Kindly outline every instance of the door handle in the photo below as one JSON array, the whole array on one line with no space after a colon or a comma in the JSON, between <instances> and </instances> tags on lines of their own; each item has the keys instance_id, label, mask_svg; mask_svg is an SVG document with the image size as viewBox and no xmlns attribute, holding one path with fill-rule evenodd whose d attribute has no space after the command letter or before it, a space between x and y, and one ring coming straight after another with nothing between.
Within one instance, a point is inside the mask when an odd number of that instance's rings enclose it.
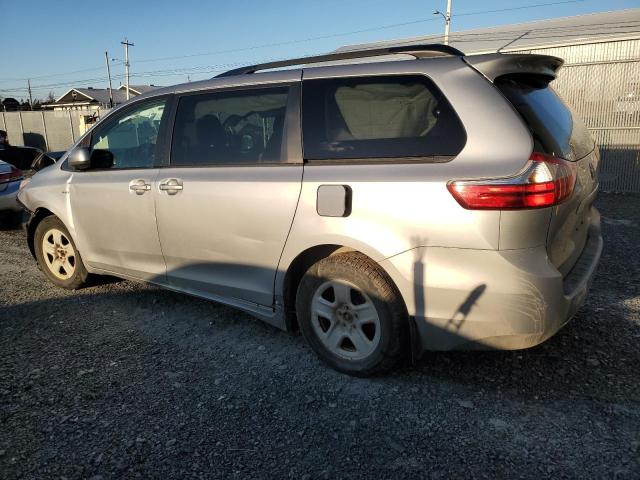
<instances>
[{"instance_id":1,"label":"door handle","mask_svg":"<svg viewBox=\"0 0 640 480\"><path fill-rule=\"evenodd\" d=\"M141 179L138 179L131 181L129 185L129 189L134 192L138 195L142 195L147 191L151 190L151 185L147 183L146 182L145 180Z\"/></svg>"},{"instance_id":2,"label":"door handle","mask_svg":"<svg viewBox=\"0 0 640 480\"><path fill-rule=\"evenodd\" d=\"M182 182L178 179L169 179L159 184L159 188L161 191L165 191L170 195L176 195L179 191L183 190Z\"/></svg>"}]
</instances>

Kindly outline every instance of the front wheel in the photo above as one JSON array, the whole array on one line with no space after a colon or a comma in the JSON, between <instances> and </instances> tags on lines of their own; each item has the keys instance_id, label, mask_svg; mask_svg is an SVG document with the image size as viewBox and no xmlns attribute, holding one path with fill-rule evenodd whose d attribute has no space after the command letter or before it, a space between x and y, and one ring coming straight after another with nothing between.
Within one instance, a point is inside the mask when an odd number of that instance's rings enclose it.
<instances>
[{"instance_id":1,"label":"front wheel","mask_svg":"<svg viewBox=\"0 0 640 480\"><path fill-rule=\"evenodd\" d=\"M35 232L34 243L36 257L39 267L51 282L60 287L67 289L76 289L86 284L88 273L83 263L79 253L68 231L62 222L56 216L49 216L42 220L38 225Z\"/></svg>"},{"instance_id":2,"label":"front wheel","mask_svg":"<svg viewBox=\"0 0 640 480\"><path fill-rule=\"evenodd\" d=\"M388 370L397 365L405 355L408 344L408 324L406 310L398 292L385 273L372 260L360 253L351 252L333 255L318 262L307 271L299 285L296 301L296 310L302 334L315 352L324 362L339 371L356 376L364 376Z\"/></svg>"}]
</instances>

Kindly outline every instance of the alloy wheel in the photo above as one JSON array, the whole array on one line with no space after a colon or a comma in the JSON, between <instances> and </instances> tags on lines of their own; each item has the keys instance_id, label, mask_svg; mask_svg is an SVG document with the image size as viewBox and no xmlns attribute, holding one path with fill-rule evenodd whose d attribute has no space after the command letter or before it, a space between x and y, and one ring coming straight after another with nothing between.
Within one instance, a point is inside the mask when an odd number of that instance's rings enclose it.
<instances>
[{"instance_id":1,"label":"alloy wheel","mask_svg":"<svg viewBox=\"0 0 640 480\"><path fill-rule=\"evenodd\" d=\"M319 340L329 351L338 356L351 360L361 360L373 353L380 343L381 323L374 304L368 296L354 285L348 282L332 280L324 283L316 290L311 302L312 326Z\"/></svg>"},{"instance_id":2,"label":"alloy wheel","mask_svg":"<svg viewBox=\"0 0 640 480\"><path fill-rule=\"evenodd\" d=\"M52 228L44 234L42 241L42 249L44 262L51 273L57 278L63 280L67 280L73 276L76 266L76 254L71 242L65 233L56 228Z\"/></svg>"}]
</instances>

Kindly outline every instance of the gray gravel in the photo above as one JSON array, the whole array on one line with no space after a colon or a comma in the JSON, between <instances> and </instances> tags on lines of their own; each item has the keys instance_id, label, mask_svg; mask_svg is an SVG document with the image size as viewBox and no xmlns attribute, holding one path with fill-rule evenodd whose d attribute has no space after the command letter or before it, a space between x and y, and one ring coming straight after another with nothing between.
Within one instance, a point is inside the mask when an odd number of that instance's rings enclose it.
<instances>
[{"instance_id":1,"label":"gray gravel","mask_svg":"<svg viewBox=\"0 0 640 480\"><path fill-rule=\"evenodd\" d=\"M571 324L544 345L526 351L432 353L415 366L383 377L362 380L342 375L321 365L298 335L283 333L233 309L126 281L108 283L70 293L50 286L36 268L19 229L0 232L0 478L305 478L543 478L640 478L640 198L602 195L598 202L604 217L606 246L599 273L588 301Z\"/></svg>"}]
</instances>

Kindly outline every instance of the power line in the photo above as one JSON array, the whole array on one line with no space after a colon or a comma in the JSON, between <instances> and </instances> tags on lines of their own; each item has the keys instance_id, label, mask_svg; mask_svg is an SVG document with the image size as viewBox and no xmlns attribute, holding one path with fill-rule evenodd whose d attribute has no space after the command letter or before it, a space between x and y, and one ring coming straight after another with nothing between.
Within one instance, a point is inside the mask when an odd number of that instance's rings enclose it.
<instances>
[{"instance_id":1,"label":"power line","mask_svg":"<svg viewBox=\"0 0 640 480\"><path fill-rule=\"evenodd\" d=\"M131 75L138 78L179 75L190 73L211 73L246 64L261 63L275 59L262 59L258 61L248 61L189 67L177 69L167 69L136 72ZM606 26L607 30L618 29L617 34L632 33L638 33L640 22L636 21L628 22L610 22L597 25L589 24L575 25L571 28L582 28L581 38L601 35L600 31L590 31L596 29L601 30ZM513 39L508 33L522 33L523 29L497 32L493 36L482 32L474 32L453 34L453 41L460 43L465 43L481 41L508 41ZM577 36L572 33L560 33L567 29L563 27L549 27L532 30L528 35L526 39L558 39ZM40 91L57 87L80 84L95 83L106 81L107 77L96 77L86 79L52 83L33 87L31 89ZM26 92L25 86L0 89L4 92ZM115 78L122 79L125 75L114 75ZM628 31L620 31L626 29Z\"/></svg>"},{"instance_id":2,"label":"power line","mask_svg":"<svg viewBox=\"0 0 640 480\"><path fill-rule=\"evenodd\" d=\"M521 10L524 9L541 7L548 6L553 6L565 4L576 3L584 2L586 0L564 0L566 1L561 1L545 3L512 7L490 10L470 12L462 13L453 15L453 17L465 16L485 14L494 13L499 13L509 11Z\"/></svg>"},{"instance_id":3,"label":"power line","mask_svg":"<svg viewBox=\"0 0 640 480\"><path fill-rule=\"evenodd\" d=\"M247 63L262 63L268 61L282 60L281 57L257 60L252 62L244 62L225 63L182 68L178 69L170 69L156 70L137 72L132 72L130 76L136 78L152 77L176 75L182 75L188 73L208 73L217 72L244 65ZM31 87L34 90L42 91L58 87L62 87L83 84L99 83L107 81L109 77L94 77L83 79L68 81L45 84ZM26 87L13 87L9 88L0 89L0 92L19 92L26 91ZM125 79L127 74L119 74L111 76L115 79Z\"/></svg>"},{"instance_id":4,"label":"power line","mask_svg":"<svg viewBox=\"0 0 640 480\"><path fill-rule=\"evenodd\" d=\"M231 68L247 64L260 63L273 60L278 60L279 58L263 59L257 61L245 61L234 63L227 63L180 68L145 71L130 74L136 78L143 78L190 74L201 74L219 72ZM623 22L608 22L596 25L592 24L572 25L572 29L581 28L580 38L600 35L604 27L608 30L617 29L617 34L632 33L638 33L640 22L636 21L627 21ZM451 34L454 42L465 43L483 41L508 41L513 39L508 33L522 33L523 29L496 32L492 36L482 32L475 32ZM559 39L569 37L576 37L575 33L563 33L567 27L558 26L534 29L528 34L527 39ZM32 86L32 90L37 91L49 90L53 88L102 82L106 81L108 77L95 77L86 79L51 83L37 86ZM27 88L23 87L0 88L0 92L26 92ZM126 75L114 75L118 79L122 79ZM596 29L600 31L592 31Z\"/></svg>"},{"instance_id":5,"label":"power line","mask_svg":"<svg viewBox=\"0 0 640 480\"><path fill-rule=\"evenodd\" d=\"M182 75L188 73L201 73L217 71L224 71L228 69L244 65L248 63L262 63L270 61L282 60L282 57L276 57L264 58L251 61L246 61L189 67L146 71L136 72L132 72L130 76L135 78L150 77L173 75ZM68 81L50 83L32 87L35 90L41 90L72 85L98 83L108 80L108 77L93 77L91 78L79 79ZM9 88L0 88L0 92L16 92L25 91L25 87L13 87ZM126 74L111 75L113 79L124 79ZM307 55L314 55L319 54L319 52L314 52Z\"/></svg>"},{"instance_id":6,"label":"power line","mask_svg":"<svg viewBox=\"0 0 640 480\"><path fill-rule=\"evenodd\" d=\"M583 31L597 29L602 33L603 27L609 27L609 29L636 28L640 26L640 21L621 21L619 22L609 22L598 24L585 24L571 25L570 27L564 26L547 27L539 28L534 28L529 31L534 32L547 32L557 30L565 32L568 28L574 29L579 28ZM482 29L482 31L455 32L451 34L457 37L476 36L488 36L487 29ZM515 30L501 30L495 33L500 35L505 34L515 34L522 33L524 29L522 28ZM569 36L578 36L574 33L566 35ZM439 35L431 35L435 37ZM492 27L493 29L497 27Z\"/></svg>"},{"instance_id":7,"label":"power line","mask_svg":"<svg viewBox=\"0 0 640 480\"><path fill-rule=\"evenodd\" d=\"M384 25L363 29L351 31L305 38L281 42L270 43L245 47L175 56L162 57L136 60L139 63L144 63L173 60L205 56L210 56L247 51L258 49L285 46L358 34L429 22L438 21L439 19L431 17L404 22ZM560 1L534 4L488 10L465 12L454 15L454 17L479 15L526 9L575 3L579 3L586 0L564 0ZM29 78L33 79L39 79L84 72L101 70L104 67L95 67L68 72L44 75ZM0 78L0 81L23 81L27 78Z\"/></svg>"},{"instance_id":8,"label":"power line","mask_svg":"<svg viewBox=\"0 0 640 480\"><path fill-rule=\"evenodd\" d=\"M586 37L601 36L603 32L583 32L578 35L574 33L570 34L565 33L541 32L541 35L536 34L536 30L532 30L528 32L526 30L522 30L517 33L528 33L523 39L526 40L542 39L563 38L573 38L578 39ZM490 41L513 40L513 36L504 34L502 32L493 36L483 36L479 34L476 38L467 38L464 36L453 35L453 42L477 42ZM627 31L617 31L616 34L634 33L640 33L639 26L629 27L634 29ZM537 46L530 46L527 48L539 48L543 45Z\"/></svg>"},{"instance_id":9,"label":"power line","mask_svg":"<svg viewBox=\"0 0 640 480\"><path fill-rule=\"evenodd\" d=\"M135 78L148 78L189 74L202 74L220 72L239 66L266 62L281 59L277 58L263 59L256 61L244 61L240 62L198 66L173 69L143 71L130 74ZM453 41L459 43L466 43L482 41L508 41L514 39L510 36L506 36L507 33L522 33L523 29L510 31L498 32L494 35L490 35L480 32L453 34ZM609 29L634 29L625 32L619 31L615 33L639 33L640 22L608 22L597 25L589 24L572 26L571 28L586 27L582 30L607 27ZM553 31L562 31L566 27L550 27L532 30L526 39L559 39L569 37L576 38L575 34L560 33L554 34ZM54 83L31 87L35 91L43 91L58 87L70 86L102 82L106 81L108 77L96 77L92 78ZM0 92L26 92L27 88L23 87L1 88ZM582 33L579 37L599 36L601 32L587 32ZM117 79L121 79L126 76L121 74L113 76ZM478 38L466 38L468 37L480 37ZM310 52L307 56L314 54ZM627 25L617 25L623 23Z\"/></svg>"},{"instance_id":10,"label":"power line","mask_svg":"<svg viewBox=\"0 0 640 480\"><path fill-rule=\"evenodd\" d=\"M34 79L50 78L51 77L60 76L91 71L101 70L103 67L94 67L67 72L65 72L36 76L28 77ZM16 77L12 78L4 78L0 78L0 81L15 81L26 80L22 77L18 78Z\"/></svg>"}]
</instances>

